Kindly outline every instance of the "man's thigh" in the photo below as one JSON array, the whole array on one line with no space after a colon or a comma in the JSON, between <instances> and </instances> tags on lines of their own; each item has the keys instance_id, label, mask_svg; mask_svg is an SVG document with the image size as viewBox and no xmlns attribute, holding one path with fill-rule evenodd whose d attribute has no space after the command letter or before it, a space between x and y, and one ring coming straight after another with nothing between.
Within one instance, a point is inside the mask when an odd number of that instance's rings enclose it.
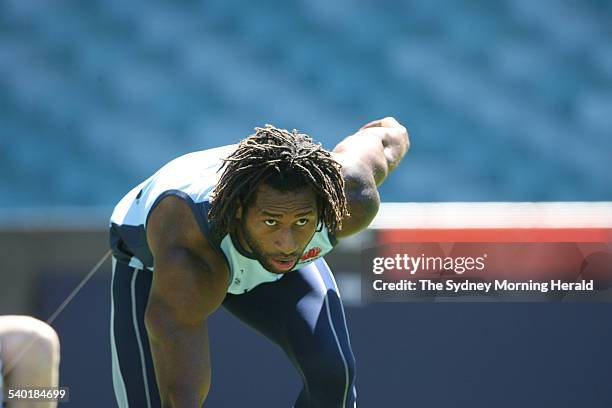
<instances>
[{"instance_id":1,"label":"man's thigh","mask_svg":"<svg viewBox=\"0 0 612 408\"><path fill-rule=\"evenodd\" d=\"M329 380L336 382L338 387L351 394L354 371L354 359L351 347L342 304L334 279L327 265L322 258L299 270L291 272L278 281L258 286L250 292L240 295L228 295L223 304L226 309L245 323L279 345L286 353L301 374L309 390L330 387Z\"/></svg>"},{"instance_id":2,"label":"man's thigh","mask_svg":"<svg viewBox=\"0 0 612 408\"><path fill-rule=\"evenodd\" d=\"M224 308L256 331L277 343L284 343L290 340L292 330L306 330L309 338L318 335L324 336L337 334L341 343L349 343L343 309L336 284L330 270L322 258L299 270L290 272L275 282L262 284L247 293L239 295L228 294L223 303Z\"/></svg>"},{"instance_id":3,"label":"man's thigh","mask_svg":"<svg viewBox=\"0 0 612 408\"><path fill-rule=\"evenodd\" d=\"M148 338L144 321L145 312L152 280L152 272L131 267L125 263L113 260L112 286L111 297L111 323L110 328L113 384L119 408L133 407L155 408L161 405Z\"/></svg>"}]
</instances>

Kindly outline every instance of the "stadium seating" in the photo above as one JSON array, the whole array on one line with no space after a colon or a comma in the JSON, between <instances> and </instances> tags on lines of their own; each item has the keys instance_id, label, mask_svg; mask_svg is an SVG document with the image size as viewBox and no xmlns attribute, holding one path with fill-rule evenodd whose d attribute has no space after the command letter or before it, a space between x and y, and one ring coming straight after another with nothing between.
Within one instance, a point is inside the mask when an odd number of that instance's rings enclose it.
<instances>
[{"instance_id":1,"label":"stadium seating","mask_svg":"<svg viewBox=\"0 0 612 408\"><path fill-rule=\"evenodd\" d=\"M124 3L118 0L37 2L9 0L0 3L0 142L1 154L0 206L112 205L125 191L177 154L237 141L263 123L305 130L328 147L371 118L392 114L407 124L413 135L413 155L382 188L385 201L488 201L609 200L612 117L612 43L608 24L612 16L610 2L591 0L577 3L521 0L456 2L346 1L256 2L190 1L178 3L160 0Z\"/></svg>"}]
</instances>

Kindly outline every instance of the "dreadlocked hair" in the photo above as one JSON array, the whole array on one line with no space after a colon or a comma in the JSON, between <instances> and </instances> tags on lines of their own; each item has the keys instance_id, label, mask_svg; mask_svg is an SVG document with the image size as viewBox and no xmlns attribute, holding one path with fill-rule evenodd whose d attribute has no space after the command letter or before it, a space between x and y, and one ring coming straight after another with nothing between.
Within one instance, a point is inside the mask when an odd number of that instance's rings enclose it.
<instances>
[{"instance_id":1,"label":"dreadlocked hair","mask_svg":"<svg viewBox=\"0 0 612 408\"><path fill-rule=\"evenodd\" d=\"M308 135L299 133L295 128L292 132L266 124L264 128L255 127L255 133L241 141L235 151L227 157L219 170L223 172L211 196L212 200L211 207L208 214L213 226L213 231L218 238L230 232L236 225L236 213L239 206L246 208L253 202L256 189L260 184L265 183L280 191L292 191L305 186L310 186L316 192L319 211L319 222L323 222L331 233L335 233L341 226L343 218L348 215L346 199L344 192L344 180L340 172L341 165L319 143L315 143Z\"/></svg>"}]
</instances>

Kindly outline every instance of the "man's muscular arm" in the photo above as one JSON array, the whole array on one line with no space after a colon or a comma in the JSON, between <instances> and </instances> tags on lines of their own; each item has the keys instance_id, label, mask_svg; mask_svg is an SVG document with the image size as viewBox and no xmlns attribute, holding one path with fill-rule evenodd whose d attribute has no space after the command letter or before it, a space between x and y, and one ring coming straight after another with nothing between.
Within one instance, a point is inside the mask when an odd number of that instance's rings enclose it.
<instances>
[{"instance_id":1,"label":"man's muscular arm","mask_svg":"<svg viewBox=\"0 0 612 408\"><path fill-rule=\"evenodd\" d=\"M393 118L387 117L367 124L354 134L346 138L335 147L332 153L334 157L342 166L342 174L345 180L345 192L350 216L343 220L342 228L335 235L340 238L353 234L367 227L377 213L380 203L380 199L377 187L384 181L387 176L400 162L409 148L409 141L407 129Z\"/></svg>"},{"instance_id":2,"label":"man's muscular arm","mask_svg":"<svg viewBox=\"0 0 612 408\"><path fill-rule=\"evenodd\" d=\"M154 270L151 290L145 316L145 322L150 342L157 381L163 408L200 408L209 391L211 374L208 336L206 318L223 302L228 284L228 270L201 232L189 206L181 199L170 196L163 199L151 213L147 226L147 240L154 257Z\"/></svg>"}]
</instances>

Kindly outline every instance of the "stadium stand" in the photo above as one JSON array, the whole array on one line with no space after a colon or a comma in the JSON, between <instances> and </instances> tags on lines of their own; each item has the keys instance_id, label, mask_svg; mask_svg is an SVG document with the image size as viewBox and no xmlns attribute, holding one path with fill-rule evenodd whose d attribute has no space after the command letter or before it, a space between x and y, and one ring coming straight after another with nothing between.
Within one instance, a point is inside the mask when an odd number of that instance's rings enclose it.
<instances>
[{"instance_id":1,"label":"stadium stand","mask_svg":"<svg viewBox=\"0 0 612 408\"><path fill-rule=\"evenodd\" d=\"M166 161L183 152L234 142L265 122L302 129L329 146L370 118L390 114L405 120L413 134L413 156L383 188L386 201L453 201L600 200L609 198L609 171L612 58L609 24L612 11L609 3L594 0L577 3L552 1L452 2L340 2L308 1L290 5L279 1L225 3L221 1L172 3L164 0L126 4L117 0L82 3L66 0L52 3L13 0L0 3L2 34L0 45L0 142L3 153L1 186L0 206L44 205L111 205L126 189ZM86 188L95 179L96 190Z\"/></svg>"}]
</instances>

